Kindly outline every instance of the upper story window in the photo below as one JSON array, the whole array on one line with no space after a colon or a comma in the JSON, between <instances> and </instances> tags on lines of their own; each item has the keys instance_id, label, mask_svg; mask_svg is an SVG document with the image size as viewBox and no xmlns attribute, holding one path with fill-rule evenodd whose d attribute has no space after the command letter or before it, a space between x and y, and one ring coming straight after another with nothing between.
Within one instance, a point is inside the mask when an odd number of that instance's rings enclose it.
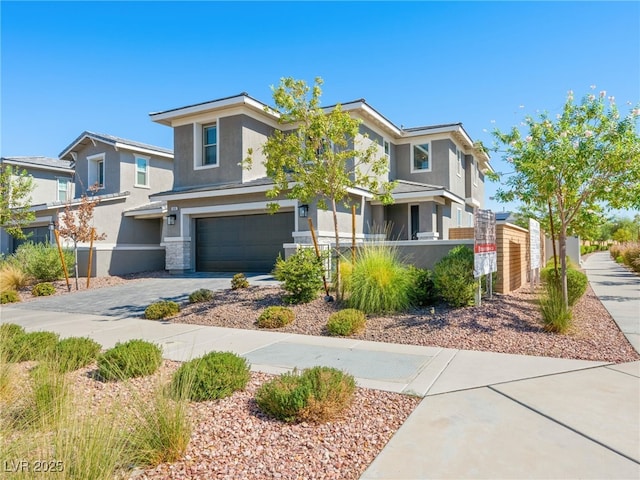
<instances>
[{"instance_id":1,"label":"upper story window","mask_svg":"<svg viewBox=\"0 0 640 480\"><path fill-rule=\"evenodd\" d=\"M88 186L96 186L100 189L105 188L105 153L94 155L87 157L88 163Z\"/></svg>"},{"instance_id":2,"label":"upper story window","mask_svg":"<svg viewBox=\"0 0 640 480\"><path fill-rule=\"evenodd\" d=\"M390 144L388 141L384 140L383 141L383 148L385 156L388 160L390 157Z\"/></svg>"},{"instance_id":3,"label":"upper story window","mask_svg":"<svg viewBox=\"0 0 640 480\"><path fill-rule=\"evenodd\" d=\"M69 180L66 178L57 178L57 200L61 202L65 202L69 200L68 194L68 190Z\"/></svg>"},{"instance_id":4,"label":"upper story window","mask_svg":"<svg viewBox=\"0 0 640 480\"><path fill-rule=\"evenodd\" d=\"M464 171L465 167L465 158L464 154L461 150L456 148L457 154L457 174L458 176L462 176L462 172Z\"/></svg>"},{"instance_id":5,"label":"upper story window","mask_svg":"<svg viewBox=\"0 0 640 480\"><path fill-rule=\"evenodd\" d=\"M217 138L217 125L208 125L203 127L203 147L202 166L217 166L218 163L217 148L218 143Z\"/></svg>"},{"instance_id":6,"label":"upper story window","mask_svg":"<svg viewBox=\"0 0 640 480\"><path fill-rule=\"evenodd\" d=\"M411 154L411 172L431 171L430 144L429 142L422 144L418 144L412 145Z\"/></svg>"},{"instance_id":7,"label":"upper story window","mask_svg":"<svg viewBox=\"0 0 640 480\"><path fill-rule=\"evenodd\" d=\"M135 156L135 187L149 187L149 157Z\"/></svg>"},{"instance_id":8,"label":"upper story window","mask_svg":"<svg viewBox=\"0 0 640 480\"><path fill-rule=\"evenodd\" d=\"M478 185L478 174L477 163L473 157L470 163L471 174L473 185L476 186Z\"/></svg>"}]
</instances>

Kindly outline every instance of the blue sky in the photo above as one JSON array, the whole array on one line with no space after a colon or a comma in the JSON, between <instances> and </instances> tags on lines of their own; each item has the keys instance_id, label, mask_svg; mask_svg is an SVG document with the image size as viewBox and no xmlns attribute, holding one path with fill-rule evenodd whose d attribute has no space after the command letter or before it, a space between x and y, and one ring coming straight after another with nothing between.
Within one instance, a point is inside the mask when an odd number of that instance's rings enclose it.
<instances>
[{"instance_id":1,"label":"blue sky","mask_svg":"<svg viewBox=\"0 0 640 480\"><path fill-rule=\"evenodd\" d=\"M397 125L408 127L461 121L472 138L491 145L494 126L506 130L537 110L553 112L563 105L567 91L573 89L578 97L589 92L592 84L614 96L623 113L640 100L640 2L255 2L1 2L1 156L57 155L84 130L111 134L172 149L172 129L151 122L147 114L245 92L266 103L271 103L270 87L286 75L312 82L315 75L324 78L323 105L362 98ZM500 211L505 207L489 199L497 185L488 184L485 207ZM497 171L509 171L496 153L491 161Z\"/></svg>"}]
</instances>

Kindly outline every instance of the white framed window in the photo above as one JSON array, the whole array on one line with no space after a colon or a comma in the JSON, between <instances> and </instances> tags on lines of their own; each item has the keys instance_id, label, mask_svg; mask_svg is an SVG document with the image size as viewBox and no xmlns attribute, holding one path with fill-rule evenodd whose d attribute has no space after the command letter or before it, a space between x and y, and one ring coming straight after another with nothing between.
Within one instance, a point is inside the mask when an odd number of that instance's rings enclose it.
<instances>
[{"instance_id":1,"label":"white framed window","mask_svg":"<svg viewBox=\"0 0 640 480\"><path fill-rule=\"evenodd\" d=\"M100 154L94 155L87 157L88 163L88 186L91 187L95 185L100 189L105 189L105 153Z\"/></svg>"},{"instance_id":2,"label":"white framed window","mask_svg":"<svg viewBox=\"0 0 640 480\"><path fill-rule=\"evenodd\" d=\"M204 124L194 124L194 170L219 167L219 144L218 140L219 132L219 122L215 122Z\"/></svg>"},{"instance_id":3,"label":"white framed window","mask_svg":"<svg viewBox=\"0 0 640 480\"><path fill-rule=\"evenodd\" d=\"M61 202L65 202L69 200L68 194L69 190L68 185L69 187L69 180L66 178L57 178L57 201Z\"/></svg>"},{"instance_id":4,"label":"white framed window","mask_svg":"<svg viewBox=\"0 0 640 480\"><path fill-rule=\"evenodd\" d=\"M135 155L135 177L134 186L139 187L149 187L149 157Z\"/></svg>"},{"instance_id":5,"label":"white framed window","mask_svg":"<svg viewBox=\"0 0 640 480\"><path fill-rule=\"evenodd\" d=\"M467 212L467 225L468 227L472 227L474 226L474 222L473 213L469 212Z\"/></svg>"},{"instance_id":6,"label":"white framed window","mask_svg":"<svg viewBox=\"0 0 640 480\"><path fill-rule=\"evenodd\" d=\"M390 142L386 140L383 140L383 148L384 154L387 159L390 159Z\"/></svg>"},{"instance_id":7,"label":"white framed window","mask_svg":"<svg viewBox=\"0 0 640 480\"><path fill-rule=\"evenodd\" d=\"M416 144L412 144L411 151L411 173L420 172L431 171L431 146L429 141L424 143Z\"/></svg>"},{"instance_id":8,"label":"white framed window","mask_svg":"<svg viewBox=\"0 0 640 480\"><path fill-rule=\"evenodd\" d=\"M457 175L461 177L463 172L465 168L465 158L464 154L461 150L456 147L457 163Z\"/></svg>"},{"instance_id":9,"label":"white framed window","mask_svg":"<svg viewBox=\"0 0 640 480\"><path fill-rule=\"evenodd\" d=\"M462 225L462 209L458 207L457 206L456 211L457 215L456 222L457 227L461 227Z\"/></svg>"}]
</instances>

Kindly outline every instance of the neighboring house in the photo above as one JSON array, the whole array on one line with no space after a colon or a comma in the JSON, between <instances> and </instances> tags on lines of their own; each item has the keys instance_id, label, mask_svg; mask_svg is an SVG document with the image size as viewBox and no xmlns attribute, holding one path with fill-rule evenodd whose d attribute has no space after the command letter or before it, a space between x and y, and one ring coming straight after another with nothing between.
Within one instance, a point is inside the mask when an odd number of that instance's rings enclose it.
<instances>
[{"instance_id":1,"label":"neighboring house","mask_svg":"<svg viewBox=\"0 0 640 480\"><path fill-rule=\"evenodd\" d=\"M95 242L92 269L95 275L117 275L136 272L165 269L165 249L160 245L163 221L166 211L166 202L150 202L149 195L155 192L169 190L173 184L173 154L171 150L113 136L85 131L63 150L57 161L73 167L74 193L67 201L57 197L48 200L40 197L40 193L33 196L41 202L32 201L32 207L37 217L34 225L54 226L68 203L73 207L80 204L81 197L86 194L98 201L93 218L97 233L106 233L106 239ZM81 244L79 266L81 273L86 273L88 244ZM90 191L89 187L94 187L96 191Z\"/></svg>"},{"instance_id":2,"label":"neighboring house","mask_svg":"<svg viewBox=\"0 0 640 480\"><path fill-rule=\"evenodd\" d=\"M293 130L294 126L283 126L278 123L278 114L247 94L242 94L208 102L150 114L152 121L174 128L174 184L171 190L149 196L153 200L167 202L168 214L162 242L166 249L166 268L171 271L269 271L286 243L309 243L311 238L306 216L311 217L321 242L330 243L334 237L332 213L318 208L316 204L300 205L294 200L280 198L280 213L268 215L265 193L272 185L262 164L262 146L274 129ZM386 207L374 200L371 192L354 188L350 193L357 202L356 237L360 240L377 233L388 225L388 238L395 240L425 240L448 239L448 228L473 225L473 210L483 204L485 173L491 170L487 154L476 146L460 123L404 129L397 127L362 100L343 104L342 109L362 121L356 144L364 148L374 141L378 146L380 155L389 158L389 172L385 179L398 181L393 196L395 203ZM341 239L351 240L351 212L340 206L339 225ZM243 169L241 164L250 148L254 150L252 170Z\"/></svg>"},{"instance_id":3,"label":"neighboring house","mask_svg":"<svg viewBox=\"0 0 640 480\"><path fill-rule=\"evenodd\" d=\"M71 161L45 157L31 157L22 156L18 157L6 157L0 158L0 165L10 166L16 171L26 171L33 179L34 188L30 196L32 205L60 202L64 203L74 197L74 183L73 179L74 171ZM41 217L22 230L28 239L22 240L11 237L0 227L0 253L7 254L14 252L20 244L29 241L40 243L47 243L51 241L52 230L50 226L52 218Z\"/></svg>"}]
</instances>

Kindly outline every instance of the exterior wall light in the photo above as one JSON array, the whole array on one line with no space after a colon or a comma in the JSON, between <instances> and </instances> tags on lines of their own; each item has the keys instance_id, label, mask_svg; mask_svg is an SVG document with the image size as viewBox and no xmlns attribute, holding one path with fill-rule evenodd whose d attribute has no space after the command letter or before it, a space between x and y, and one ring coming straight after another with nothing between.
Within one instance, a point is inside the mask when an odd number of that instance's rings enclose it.
<instances>
[{"instance_id":1,"label":"exterior wall light","mask_svg":"<svg viewBox=\"0 0 640 480\"><path fill-rule=\"evenodd\" d=\"M166 217L167 221L167 225L175 225L176 221L176 216L175 214L171 214Z\"/></svg>"},{"instance_id":2,"label":"exterior wall light","mask_svg":"<svg viewBox=\"0 0 640 480\"><path fill-rule=\"evenodd\" d=\"M308 205L304 204L298 207L299 212L299 216L300 218L304 218L308 217L309 207Z\"/></svg>"}]
</instances>

